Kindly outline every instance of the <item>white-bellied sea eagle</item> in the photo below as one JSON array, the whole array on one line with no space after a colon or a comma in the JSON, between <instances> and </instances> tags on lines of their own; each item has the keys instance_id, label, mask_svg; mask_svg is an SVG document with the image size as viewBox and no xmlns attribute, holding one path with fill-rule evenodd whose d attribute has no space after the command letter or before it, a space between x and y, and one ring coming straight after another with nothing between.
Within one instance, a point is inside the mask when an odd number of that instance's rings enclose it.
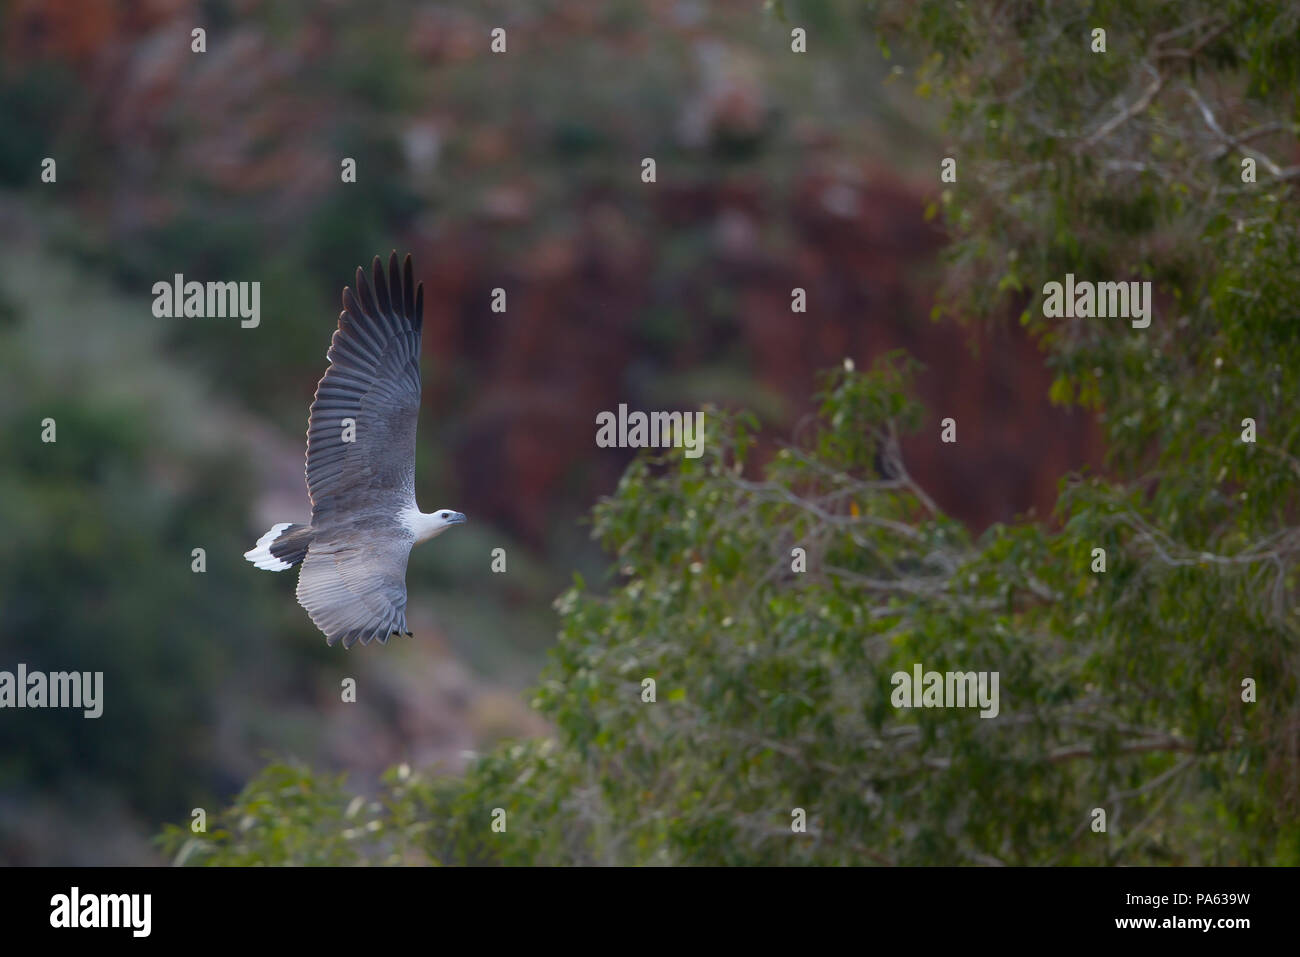
<instances>
[{"instance_id":1,"label":"white-bellied sea eagle","mask_svg":"<svg viewBox=\"0 0 1300 957\"><path fill-rule=\"evenodd\" d=\"M420 358L423 286L414 286L410 255L399 268L395 250L390 257L387 277L378 256L374 260L372 285L358 267L355 291L343 288L343 309L327 355L330 365L319 383L310 409L306 458L306 483L312 506L310 525L277 523L244 556L258 568L277 572L302 564L296 597L331 645L341 641L345 648L398 634L407 634L405 577L410 548L466 521L464 514L447 508L424 514L416 505L414 479L417 422L421 392Z\"/></svg>"}]
</instances>

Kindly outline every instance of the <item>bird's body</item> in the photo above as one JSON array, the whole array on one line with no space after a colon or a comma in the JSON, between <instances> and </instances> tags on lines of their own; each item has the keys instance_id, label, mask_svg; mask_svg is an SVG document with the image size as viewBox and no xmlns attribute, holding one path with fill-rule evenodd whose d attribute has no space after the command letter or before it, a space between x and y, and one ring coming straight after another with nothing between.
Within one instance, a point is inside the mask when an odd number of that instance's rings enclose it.
<instances>
[{"instance_id":1,"label":"bird's body","mask_svg":"<svg viewBox=\"0 0 1300 957\"><path fill-rule=\"evenodd\" d=\"M411 547L465 521L463 514L445 509L423 514L416 506L414 480L416 431L421 389L419 362L422 318L422 286L415 287L409 255L400 269L394 252L386 276L378 257L373 262L373 291L360 268L356 275L356 292L344 287L343 310L327 356L331 364L318 385L309 416L306 479L313 512L310 525L276 524L244 556L258 568L280 571L302 564L296 596L329 643L386 642L390 634L406 634L406 566Z\"/></svg>"}]
</instances>

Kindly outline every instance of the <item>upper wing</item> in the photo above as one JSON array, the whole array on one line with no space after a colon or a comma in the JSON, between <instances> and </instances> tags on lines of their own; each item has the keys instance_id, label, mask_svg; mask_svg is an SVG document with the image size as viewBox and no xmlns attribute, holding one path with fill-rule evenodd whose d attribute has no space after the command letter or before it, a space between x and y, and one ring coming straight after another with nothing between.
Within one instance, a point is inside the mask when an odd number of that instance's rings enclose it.
<instances>
[{"instance_id":1,"label":"upper wing","mask_svg":"<svg viewBox=\"0 0 1300 957\"><path fill-rule=\"evenodd\" d=\"M406 633L405 609L407 600L405 581L407 563L414 536L395 521L376 520L362 526L340 529L333 537L314 539L302 564L296 597L331 645L341 640L346 649L359 639L364 646L376 637L384 644L391 633Z\"/></svg>"},{"instance_id":2,"label":"upper wing","mask_svg":"<svg viewBox=\"0 0 1300 957\"><path fill-rule=\"evenodd\" d=\"M360 267L356 275L356 293L344 287L343 310L327 356L331 364L318 385L309 416L306 480L313 507L313 527L323 528L336 516L379 509L390 515L414 500L415 442L421 387L419 364L422 318L423 285L414 288L411 259L408 254L399 273L396 252L390 258L387 279L377 256L373 264L373 294Z\"/></svg>"}]
</instances>

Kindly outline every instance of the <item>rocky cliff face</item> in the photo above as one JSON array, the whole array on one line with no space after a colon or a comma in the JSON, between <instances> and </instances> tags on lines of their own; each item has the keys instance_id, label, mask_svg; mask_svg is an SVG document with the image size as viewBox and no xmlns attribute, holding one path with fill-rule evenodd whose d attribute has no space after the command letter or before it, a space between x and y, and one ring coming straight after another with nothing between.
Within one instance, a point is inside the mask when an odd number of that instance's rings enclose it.
<instances>
[{"instance_id":1,"label":"rocky cliff face","mask_svg":"<svg viewBox=\"0 0 1300 957\"><path fill-rule=\"evenodd\" d=\"M512 266L476 258L473 232L427 243L421 254L432 305L425 346L439 368L469 364L475 389L455 390L444 382L434 385L434 414L460 419L453 470L466 506L503 522L526 538L540 542L548 517L565 499L589 501L612 488L631 451L595 449L595 413L624 403L642 409L690 408L704 400L763 409L773 439L788 438L801 416L811 409L815 374L851 356L861 369L882 353L903 348L926 365L918 383L929 416L921 433L904 444L909 468L942 505L977 528L1029 511L1051 512L1058 480L1068 470L1101 461L1099 434L1084 416L1052 407L1046 399L1051 377L1040 354L1014 321L975 340L973 332L929 320L940 235L923 224L923 193L883 168L866 168L850 182L812 171L782 204L767 196L760 181L664 189L655 202L656 233L639 235L617 207L593 203L581 213L582 227L571 240L544 239ZM657 263L656 239L676 234L705 237L689 266L671 276ZM656 306L669 301L682 327L666 340L654 330ZM503 316L489 311L490 289L508 287L509 309ZM939 443L940 420L951 415L958 423L957 446ZM794 288L807 291L807 313L791 312ZM779 253L764 238L783 227L789 232ZM748 387L737 387L733 369L753 378Z\"/></svg>"}]
</instances>

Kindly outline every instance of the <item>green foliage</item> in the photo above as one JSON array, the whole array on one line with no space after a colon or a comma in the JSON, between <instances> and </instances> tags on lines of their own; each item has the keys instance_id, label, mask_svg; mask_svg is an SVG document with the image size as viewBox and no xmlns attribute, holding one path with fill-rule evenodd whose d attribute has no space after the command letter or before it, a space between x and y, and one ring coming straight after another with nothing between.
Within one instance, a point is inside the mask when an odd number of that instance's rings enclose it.
<instances>
[{"instance_id":1,"label":"green foliage","mask_svg":"<svg viewBox=\"0 0 1300 957\"><path fill-rule=\"evenodd\" d=\"M579 808L553 786L572 777L559 765L552 744L545 742L506 744L475 762L462 780L399 766L387 771L373 796L354 795L345 788L345 777L314 773L299 762L272 763L250 782L230 806L204 821L204 830L195 832L195 818L188 825L167 825L158 841L174 864L218 866L452 864L560 864L583 860L589 842ZM505 804L505 830L493 830L496 794ZM535 792L528 785L535 777L549 786Z\"/></svg>"},{"instance_id":2,"label":"green foliage","mask_svg":"<svg viewBox=\"0 0 1300 957\"><path fill-rule=\"evenodd\" d=\"M223 846L221 863L235 865L343 866L359 864L372 859L380 863L408 863L408 840L421 832L421 823L407 816L407 810L422 808L432 790L426 782L413 778L405 767L394 769L384 777L382 794L374 801L345 793L343 776L314 775L302 765L274 763L243 791L234 805L205 824L204 840L192 834L191 827L167 826L162 841L177 864L210 863L208 851L215 842Z\"/></svg>"},{"instance_id":3,"label":"green foliage","mask_svg":"<svg viewBox=\"0 0 1300 957\"><path fill-rule=\"evenodd\" d=\"M563 631L534 699L556 730L546 742L506 745L474 762L463 779L422 779L421 791L385 792L379 834L392 836L396 815L414 823L404 835L441 863L633 863L750 864L999 862L1014 863L1294 862L1300 850L1300 830L1278 808L1266 774L1277 705L1237 706L1236 676L1251 673L1265 686L1286 685L1271 652L1279 638L1261 619L1249 578L1155 566L1125 556L1126 536L1083 509L1054 535L1035 525L993 528L978 542L935 510L907 475L897 453L898 418L863 419L864 410L910 414L905 366L889 361L870 374L839 371L827 381L817 427L803 448L785 448L754 481L745 477L752 432L747 418L712 412L704 457L640 458L594 515L594 532L616 559L617 582L602 596L579 581L557 601ZM994 670L1001 675L1001 714L992 720L970 711L893 708L889 677L920 662L929 670ZM280 845L295 841L292 806L267 825L256 812L280 771L249 787L227 816L246 825L189 839L209 864L280 858ZM318 838L291 858L300 864L352 840L357 828L339 818L340 791L327 814L307 815ZM1105 577L1089 574L1090 547L1100 541L1117 557ZM1109 835L1089 831L1090 811L1100 805L1113 816ZM794 808L808 811L809 834L790 833ZM393 860L388 844L368 855L350 845L361 861ZM808 572L792 571L793 547L808 550ZM496 806L509 815L505 834L489 827ZM656 681L656 701L643 700L643 679ZM1089 487L1080 484L1069 497L1086 502ZM1221 818L1251 822L1248 827L1224 827Z\"/></svg>"}]
</instances>

